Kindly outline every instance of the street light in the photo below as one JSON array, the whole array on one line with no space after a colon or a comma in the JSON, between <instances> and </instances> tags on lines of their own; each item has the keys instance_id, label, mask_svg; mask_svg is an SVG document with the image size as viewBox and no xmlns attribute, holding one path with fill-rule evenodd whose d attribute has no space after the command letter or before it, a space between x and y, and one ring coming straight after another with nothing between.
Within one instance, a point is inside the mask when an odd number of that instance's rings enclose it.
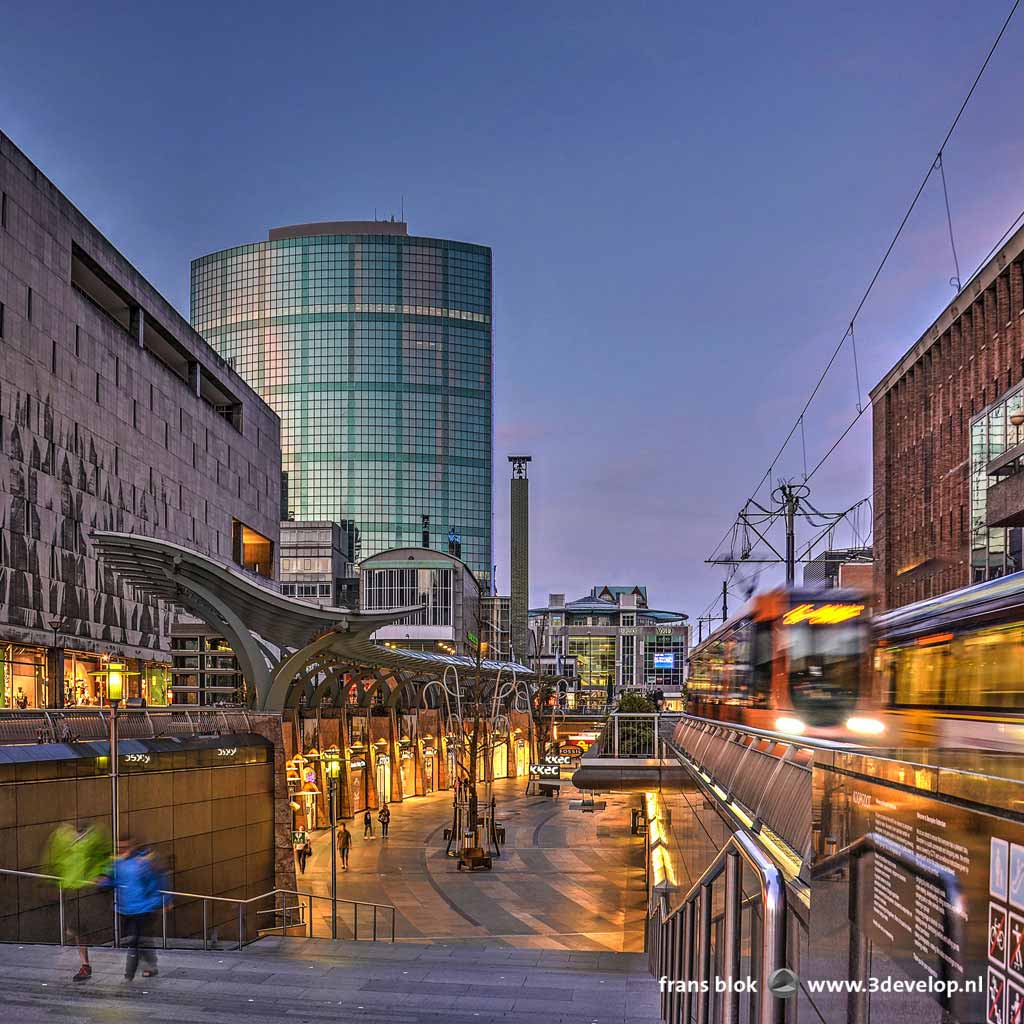
<instances>
[{"instance_id":1,"label":"street light","mask_svg":"<svg viewBox=\"0 0 1024 1024\"><path fill-rule=\"evenodd\" d=\"M336 830L337 825L336 802L337 781L341 771L340 751L336 748L327 748L322 755L328 785L331 844L331 887L332 909L332 939L337 939L337 863Z\"/></svg>"},{"instance_id":2,"label":"street light","mask_svg":"<svg viewBox=\"0 0 1024 1024\"><path fill-rule=\"evenodd\" d=\"M109 662L107 666L107 696L110 707L109 724L110 728L109 745L111 784L112 840L116 852L119 838L118 760L117 711L123 696L124 664L119 662ZM119 945L119 934L116 889L114 895L114 947Z\"/></svg>"}]
</instances>

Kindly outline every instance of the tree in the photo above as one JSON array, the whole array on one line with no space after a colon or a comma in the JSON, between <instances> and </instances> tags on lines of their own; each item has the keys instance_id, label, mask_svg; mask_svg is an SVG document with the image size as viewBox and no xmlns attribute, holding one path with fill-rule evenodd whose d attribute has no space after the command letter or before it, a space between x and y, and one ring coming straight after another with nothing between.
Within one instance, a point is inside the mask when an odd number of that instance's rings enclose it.
<instances>
[{"instance_id":1,"label":"tree","mask_svg":"<svg viewBox=\"0 0 1024 1024\"><path fill-rule=\"evenodd\" d=\"M631 714L652 713L656 711L655 705L642 694L634 692L626 692L620 698L617 710L620 713Z\"/></svg>"}]
</instances>

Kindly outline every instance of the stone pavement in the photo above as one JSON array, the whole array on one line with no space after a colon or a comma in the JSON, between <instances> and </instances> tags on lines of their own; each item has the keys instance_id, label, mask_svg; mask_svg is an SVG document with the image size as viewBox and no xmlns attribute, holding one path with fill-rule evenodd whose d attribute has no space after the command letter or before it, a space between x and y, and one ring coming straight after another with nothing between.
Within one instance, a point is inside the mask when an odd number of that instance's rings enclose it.
<instances>
[{"instance_id":1,"label":"stone pavement","mask_svg":"<svg viewBox=\"0 0 1024 1024\"><path fill-rule=\"evenodd\" d=\"M455 859L445 856L444 828L450 823L451 793L442 792L393 804L389 839L383 840L374 814L374 839L364 839L361 816L348 824L354 838L349 871L339 873L338 897L395 905L398 911L397 932L400 940L475 939L522 948L627 951L642 950L645 891L642 841L629 835L629 810L636 796L608 794L604 810L588 813L570 809L570 798L580 796L568 783L560 799L525 796L525 780L497 781L498 821L506 825L507 841L491 872L458 872ZM299 890L326 895L330 893L330 844L328 831L313 835L314 854L299 880ZM339 912L340 936L351 935L351 910ZM325 912L316 926L316 934L330 935ZM360 935L368 919L361 915ZM317 901L318 912L328 906Z\"/></svg>"},{"instance_id":2,"label":"stone pavement","mask_svg":"<svg viewBox=\"0 0 1024 1024\"><path fill-rule=\"evenodd\" d=\"M489 1024L528 1020L533 1024L654 1024L659 1021L657 984L647 972L643 957L637 954L514 949L487 943L356 943L274 937L262 940L241 952L159 951L159 976L123 982L124 951L93 950L93 979L80 985L69 981L79 963L74 949L45 946L0 945L3 980L0 984L0 1020L22 1023L180 1024L201 1021L205 1024L227 1024L243 1018L250 1024L358 1021L370 1024Z\"/></svg>"}]
</instances>

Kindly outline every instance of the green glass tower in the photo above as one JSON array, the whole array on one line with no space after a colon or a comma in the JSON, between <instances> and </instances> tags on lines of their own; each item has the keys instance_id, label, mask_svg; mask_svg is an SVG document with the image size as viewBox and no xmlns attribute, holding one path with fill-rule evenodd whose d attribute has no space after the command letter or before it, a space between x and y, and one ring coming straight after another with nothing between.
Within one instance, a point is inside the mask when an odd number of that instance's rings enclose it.
<instances>
[{"instance_id":1,"label":"green glass tower","mask_svg":"<svg viewBox=\"0 0 1024 1024\"><path fill-rule=\"evenodd\" d=\"M492 565L492 265L489 247L410 235L403 221L313 223L271 230L268 240L221 251L194 260L191 269L191 319L193 325L280 416L287 515L298 520L331 520L350 524L357 560L396 546L421 543L424 515L430 516L430 546L448 551L450 530L461 540L461 556L487 585Z\"/></svg>"}]
</instances>

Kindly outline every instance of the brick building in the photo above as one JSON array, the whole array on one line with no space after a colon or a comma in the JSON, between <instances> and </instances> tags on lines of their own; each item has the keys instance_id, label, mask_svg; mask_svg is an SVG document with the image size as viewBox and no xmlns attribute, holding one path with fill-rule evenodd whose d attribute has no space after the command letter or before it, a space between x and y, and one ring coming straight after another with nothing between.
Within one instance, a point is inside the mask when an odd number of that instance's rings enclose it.
<instances>
[{"instance_id":1,"label":"brick building","mask_svg":"<svg viewBox=\"0 0 1024 1024\"><path fill-rule=\"evenodd\" d=\"M1024 228L1019 229L963 289L915 344L871 391L873 424L874 522L875 584L881 609L895 607L1023 568L1020 526L1024 525L1024 474L1018 476L1024 447Z\"/></svg>"}]
</instances>

